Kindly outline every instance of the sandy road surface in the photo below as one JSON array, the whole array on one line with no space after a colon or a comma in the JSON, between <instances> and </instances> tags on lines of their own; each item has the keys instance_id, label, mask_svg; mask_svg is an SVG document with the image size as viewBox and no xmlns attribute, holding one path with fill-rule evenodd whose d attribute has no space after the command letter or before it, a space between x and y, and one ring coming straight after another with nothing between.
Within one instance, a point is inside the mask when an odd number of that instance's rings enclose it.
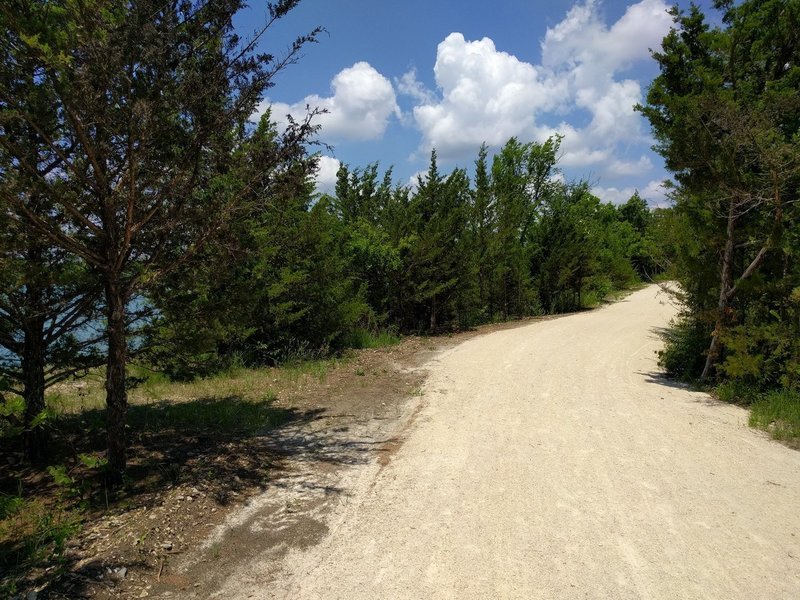
<instances>
[{"instance_id":1,"label":"sandy road surface","mask_svg":"<svg viewBox=\"0 0 800 600\"><path fill-rule=\"evenodd\" d=\"M509 598L800 599L800 455L747 428L745 411L658 379L654 351L660 346L653 329L665 325L675 310L654 286L604 309L478 337L442 354L432 368L416 418L388 464L367 466L350 480L351 490L330 520L330 532L319 545L290 552L276 581L262 588L255 584L259 576L250 569L247 586L230 580L225 597L357 599L404 598Z\"/></svg>"}]
</instances>

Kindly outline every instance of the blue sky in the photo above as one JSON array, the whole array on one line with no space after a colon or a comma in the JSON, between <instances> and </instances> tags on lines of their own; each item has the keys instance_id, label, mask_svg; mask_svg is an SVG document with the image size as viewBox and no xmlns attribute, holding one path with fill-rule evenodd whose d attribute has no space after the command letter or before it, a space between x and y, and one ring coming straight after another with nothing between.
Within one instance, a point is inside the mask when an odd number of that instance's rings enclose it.
<instances>
[{"instance_id":1,"label":"blue sky","mask_svg":"<svg viewBox=\"0 0 800 600\"><path fill-rule=\"evenodd\" d=\"M661 159L650 150L652 143L647 122L631 108L642 99L657 69L648 49L657 49L671 24L665 0L587 0L571 1L499 0L493 4L468 0L456 2L426 1L303 0L265 39L261 48L277 54L285 48L293 37L318 25L326 29L318 44L307 47L301 60L280 74L261 108L269 106L279 123L285 114L302 115L307 104L329 110L321 119L321 139L334 147L321 158L318 189L330 191L339 161L358 168L378 160L383 169L393 165L396 182L407 183L427 167L431 147L436 147L443 172L460 165L471 170L480 144L485 141L495 150L513 135L524 141L542 141L557 131L563 135L561 166L567 179L589 179L596 194L606 201L624 202L636 188L654 205L665 202L660 182L667 178ZM254 7L239 15L238 28L245 34L263 18Z\"/></svg>"}]
</instances>

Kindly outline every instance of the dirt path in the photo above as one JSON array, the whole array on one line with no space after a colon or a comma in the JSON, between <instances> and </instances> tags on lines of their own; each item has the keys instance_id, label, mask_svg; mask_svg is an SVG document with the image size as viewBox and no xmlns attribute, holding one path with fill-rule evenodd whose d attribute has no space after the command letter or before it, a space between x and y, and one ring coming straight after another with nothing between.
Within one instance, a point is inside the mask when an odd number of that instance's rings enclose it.
<instances>
[{"instance_id":1,"label":"dirt path","mask_svg":"<svg viewBox=\"0 0 800 600\"><path fill-rule=\"evenodd\" d=\"M326 518L328 533L314 546L293 549L280 561L268 556L247 562L220 587L219 598L345 598L349 600L388 598L688 598L800 599L800 454L771 441L746 426L747 413L666 381L658 377L654 351L661 345L653 329L666 325L675 310L654 286L604 309L477 337L439 355L416 406L416 416L404 432L402 444L389 445L382 459L355 466L336 484L343 492Z\"/></svg>"}]
</instances>

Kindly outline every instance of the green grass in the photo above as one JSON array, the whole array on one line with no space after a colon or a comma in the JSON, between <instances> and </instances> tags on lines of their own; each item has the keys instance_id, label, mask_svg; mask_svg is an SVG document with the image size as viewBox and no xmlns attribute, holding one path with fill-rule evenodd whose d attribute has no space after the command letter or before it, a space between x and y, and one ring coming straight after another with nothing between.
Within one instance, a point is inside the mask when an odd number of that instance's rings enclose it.
<instances>
[{"instance_id":1,"label":"green grass","mask_svg":"<svg viewBox=\"0 0 800 600\"><path fill-rule=\"evenodd\" d=\"M0 570L3 574L0 584L0 597L9 597L16 593L20 580L28 570L36 566L59 566L62 561L67 541L79 530L81 518L77 511L65 509L57 505L47 504L41 499L34 498L26 499L13 495L0 495Z\"/></svg>"},{"instance_id":2,"label":"green grass","mask_svg":"<svg viewBox=\"0 0 800 600\"><path fill-rule=\"evenodd\" d=\"M167 400L152 404L134 406L129 410L128 423L133 431L158 432L168 429L184 431L214 431L218 433L252 433L260 429L274 427L284 422L287 418L287 411L274 407L275 396L267 394L262 400L243 400L234 396L222 398L202 398L186 402L173 403Z\"/></svg>"},{"instance_id":3,"label":"green grass","mask_svg":"<svg viewBox=\"0 0 800 600\"><path fill-rule=\"evenodd\" d=\"M256 369L236 367L210 377L184 382L170 381L165 375L134 365L129 367L128 378L137 384L127 393L131 408L142 405L176 404L206 399L237 399L243 402L259 403L266 399L275 399L278 390L289 386L293 386L306 377L322 381L330 370L347 359L342 357L316 360L294 361L277 368L260 368ZM103 383L103 372L101 368L79 381L61 384L50 390L47 397L48 408L56 415L78 414L105 408L105 391Z\"/></svg>"},{"instance_id":4,"label":"green grass","mask_svg":"<svg viewBox=\"0 0 800 600\"><path fill-rule=\"evenodd\" d=\"M719 399L726 402L750 407L749 426L769 432L774 439L786 442L793 446L800 447L800 392L790 389L763 391L754 386L746 384L736 380L731 380L722 383L712 390Z\"/></svg>"},{"instance_id":5,"label":"green grass","mask_svg":"<svg viewBox=\"0 0 800 600\"><path fill-rule=\"evenodd\" d=\"M763 395L756 387L734 380L730 380L719 384L714 390L715 395L721 400L728 403L750 406L757 402Z\"/></svg>"},{"instance_id":6,"label":"green grass","mask_svg":"<svg viewBox=\"0 0 800 600\"><path fill-rule=\"evenodd\" d=\"M319 381L323 381L331 368L346 359L319 359L315 360L303 360L293 361L273 370L292 383L296 383L304 377L311 377Z\"/></svg>"},{"instance_id":7,"label":"green grass","mask_svg":"<svg viewBox=\"0 0 800 600\"><path fill-rule=\"evenodd\" d=\"M766 430L771 434L774 439L800 444L800 393L792 390L779 390L765 393L752 404L749 422L751 426Z\"/></svg>"},{"instance_id":8,"label":"green grass","mask_svg":"<svg viewBox=\"0 0 800 600\"><path fill-rule=\"evenodd\" d=\"M401 340L400 336L396 335L389 331L373 331L365 329L357 329L348 336L346 345L351 348L356 349L372 349L390 346L398 344Z\"/></svg>"}]
</instances>

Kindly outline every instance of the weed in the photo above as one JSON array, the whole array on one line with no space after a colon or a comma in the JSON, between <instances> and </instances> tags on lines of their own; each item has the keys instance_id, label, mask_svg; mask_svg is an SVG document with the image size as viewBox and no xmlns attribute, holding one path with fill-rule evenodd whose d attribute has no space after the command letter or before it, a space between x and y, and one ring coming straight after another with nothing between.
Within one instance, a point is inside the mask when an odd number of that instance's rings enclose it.
<instances>
[{"instance_id":1,"label":"weed","mask_svg":"<svg viewBox=\"0 0 800 600\"><path fill-rule=\"evenodd\" d=\"M751 426L766 430L776 439L800 444L800 395L797 391L786 389L787 390L772 391L764 394L752 404L749 422Z\"/></svg>"},{"instance_id":2,"label":"weed","mask_svg":"<svg viewBox=\"0 0 800 600\"><path fill-rule=\"evenodd\" d=\"M218 560L221 554L221 549L218 543L213 543L210 549L211 551L211 556L214 560Z\"/></svg>"},{"instance_id":3,"label":"weed","mask_svg":"<svg viewBox=\"0 0 800 600\"><path fill-rule=\"evenodd\" d=\"M296 382L304 376L310 376L320 381L324 380L330 368L336 364L335 359L324 359L320 360L291 361L279 369L292 383Z\"/></svg>"},{"instance_id":4,"label":"weed","mask_svg":"<svg viewBox=\"0 0 800 600\"><path fill-rule=\"evenodd\" d=\"M691 380L699 376L705 362L704 353L710 338L706 325L695 319L682 317L673 322L666 330L659 333L664 342L664 348L659 353L659 364L663 366L669 375L682 380Z\"/></svg>"},{"instance_id":5,"label":"weed","mask_svg":"<svg viewBox=\"0 0 800 600\"><path fill-rule=\"evenodd\" d=\"M88 508L91 494L98 489L97 482L103 480L108 463L106 459L96 454L78 454L77 463L72 469L68 469L66 465L52 465L47 467L47 471L59 488L62 498L72 500L79 508L84 509Z\"/></svg>"},{"instance_id":6,"label":"weed","mask_svg":"<svg viewBox=\"0 0 800 600\"><path fill-rule=\"evenodd\" d=\"M28 499L18 496L0 495L0 569L8 575L0 584L0 593L16 589L19 578L33 567L41 564L55 565L61 564L67 541L80 529L80 514L75 511L66 510L62 506L46 504L43 500L34 498Z\"/></svg>"},{"instance_id":7,"label":"weed","mask_svg":"<svg viewBox=\"0 0 800 600\"><path fill-rule=\"evenodd\" d=\"M145 530L139 534L134 543L135 546L143 546L145 542L149 536L151 532L150 530Z\"/></svg>"}]
</instances>

